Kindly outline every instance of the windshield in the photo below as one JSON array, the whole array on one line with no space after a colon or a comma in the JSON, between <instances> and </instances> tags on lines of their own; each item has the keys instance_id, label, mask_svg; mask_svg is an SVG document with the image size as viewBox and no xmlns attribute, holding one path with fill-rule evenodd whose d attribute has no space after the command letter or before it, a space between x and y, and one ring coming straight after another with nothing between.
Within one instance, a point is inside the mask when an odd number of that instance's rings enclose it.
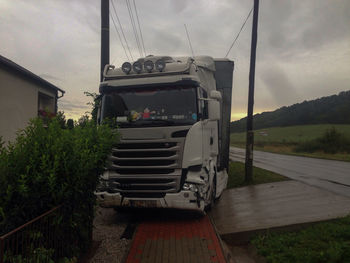
<instances>
[{"instance_id":1,"label":"windshield","mask_svg":"<svg viewBox=\"0 0 350 263\"><path fill-rule=\"evenodd\" d=\"M160 88L134 89L122 90L109 93L104 96L103 100L102 115L103 119L107 118L111 120L116 120L117 124L121 127L159 126L180 125L193 125L197 120L196 88L192 87L158 87Z\"/></svg>"}]
</instances>

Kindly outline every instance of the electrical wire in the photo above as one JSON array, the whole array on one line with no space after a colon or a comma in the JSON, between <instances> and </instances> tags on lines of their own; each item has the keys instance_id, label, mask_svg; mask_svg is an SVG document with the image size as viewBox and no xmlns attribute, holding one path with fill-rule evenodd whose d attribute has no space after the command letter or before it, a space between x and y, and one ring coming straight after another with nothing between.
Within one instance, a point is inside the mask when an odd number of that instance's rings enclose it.
<instances>
[{"instance_id":1,"label":"electrical wire","mask_svg":"<svg viewBox=\"0 0 350 263\"><path fill-rule=\"evenodd\" d=\"M130 61L129 57L126 51L126 49L124 45L118 29L117 28L116 23L115 25L115 21L111 13L110 12L110 16L112 20L113 24L119 38L120 42L122 46L128 61Z\"/></svg>"},{"instance_id":2,"label":"electrical wire","mask_svg":"<svg viewBox=\"0 0 350 263\"><path fill-rule=\"evenodd\" d=\"M130 55L132 61L134 60L131 52L126 38L124 32L123 28L118 15L116 11L116 10L113 0L111 0L112 6L116 17L120 28L122 33L122 35L124 39L125 43Z\"/></svg>"},{"instance_id":3,"label":"electrical wire","mask_svg":"<svg viewBox=\"0 0 350 263\"><path fill-rule=\"evenodd\" d=\"M188 32L186 24L184 24L185 29L189 44L192 54L192 55L194 58L194 54L191 42Z\"/></svg>"},{"instance_id":4,"label":"electrical wire","mask_svg":"<svg viewBox=\"0 0 350 263\"><path fill-rule=\"evenodd\" d=\"M129 0L125 0L126 2L127 7L128 9L129 15L131 22L133 30L133 31L135 38L138 49L139 52L141 57L143 56L142 53L140 42L138 36L137 29L136 31L136 26L132 11L131 6Z\"/></svg>"},{"instance_id":5,"label":"electrical wire","mask_svg":"<svg viewBox=\"0 0 350 263\"><path fill-rule=\"evenodd\" d=\"M232 48L236 42L239 36L245 25L253 10L253 7L252 7L247 17L241 27L238 33L230 47L225 56L226 59L228 55Z\"/></svg>"},{"instance_id":6,"label":"electrical wire","mask_svg":"<svg viewBox=\"0 0 350 263\"><path fill-rule=\"evenodd\" d=\"M134 7L137 20L139 30L141 38L141 41L143 49L144 54L146 57L146 52L143 38L142 31L140 25L138 14L136 6L135 0L133 0Z\"/></svg>"}]
</instances>

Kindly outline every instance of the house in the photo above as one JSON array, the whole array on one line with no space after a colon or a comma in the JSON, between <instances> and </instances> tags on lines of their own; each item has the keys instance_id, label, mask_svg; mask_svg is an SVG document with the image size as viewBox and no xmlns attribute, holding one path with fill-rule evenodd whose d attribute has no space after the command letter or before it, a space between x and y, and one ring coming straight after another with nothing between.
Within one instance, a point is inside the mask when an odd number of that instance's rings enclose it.
<instances>
[{"instance_id":1,"label":"house","mask_svg":"<svg viewBox=\"0 0 350 263\"><path fill-rule=\"evenodd\" d=\"M0 135L5 142L14 140L16 137L16 132L20 129L25 128L29 120L41 114L44 110L53 113L57 113L57 100L63 96L66 92L38 76L10 60L0 55Z\"/></svg>"}]
</instances>

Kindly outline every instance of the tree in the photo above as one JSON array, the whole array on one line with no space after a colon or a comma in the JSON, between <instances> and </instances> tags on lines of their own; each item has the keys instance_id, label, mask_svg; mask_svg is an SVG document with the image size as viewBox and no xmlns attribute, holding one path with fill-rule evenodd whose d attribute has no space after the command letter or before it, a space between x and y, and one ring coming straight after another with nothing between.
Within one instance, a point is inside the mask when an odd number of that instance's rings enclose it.
<instances>
[{"instance_id":1,"label":"tree","mask_svg":"<svg viewBox=\"0 0 350 263\"><path fill-rule=\"evenodd\" d=\"M93 93L85 91L84 94L87 96L92 98L92 102L88 102L87 105L91 105L92 107L91 113L91 117L93 121L97 122L97 117L98 109L100 105L102 97L102 96L98 94L93 92Z\"/></svg>"}]
</instances>

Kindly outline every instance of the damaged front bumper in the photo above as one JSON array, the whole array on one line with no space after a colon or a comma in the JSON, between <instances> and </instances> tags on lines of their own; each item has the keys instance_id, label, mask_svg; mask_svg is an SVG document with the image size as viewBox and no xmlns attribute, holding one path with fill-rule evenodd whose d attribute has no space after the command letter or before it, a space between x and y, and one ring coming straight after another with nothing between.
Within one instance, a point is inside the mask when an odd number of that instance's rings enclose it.
<instances>
[{"instance_id":1,"label":"damaged front bumper","mask_svg":"<svg viewBox=\"0 0 350 263\"><path fill-rule=\"evenodd\" d=\"M125 197L118 193L99 192L95 192L99 205L103 207L138 207L161 208L170 208L190 210L203 211L205 206L204 200L198 197L198 193L188 190L183 190L177 193L167 193L164 197L158 198L149 198Z\"/></svg>"}]
</instances>

